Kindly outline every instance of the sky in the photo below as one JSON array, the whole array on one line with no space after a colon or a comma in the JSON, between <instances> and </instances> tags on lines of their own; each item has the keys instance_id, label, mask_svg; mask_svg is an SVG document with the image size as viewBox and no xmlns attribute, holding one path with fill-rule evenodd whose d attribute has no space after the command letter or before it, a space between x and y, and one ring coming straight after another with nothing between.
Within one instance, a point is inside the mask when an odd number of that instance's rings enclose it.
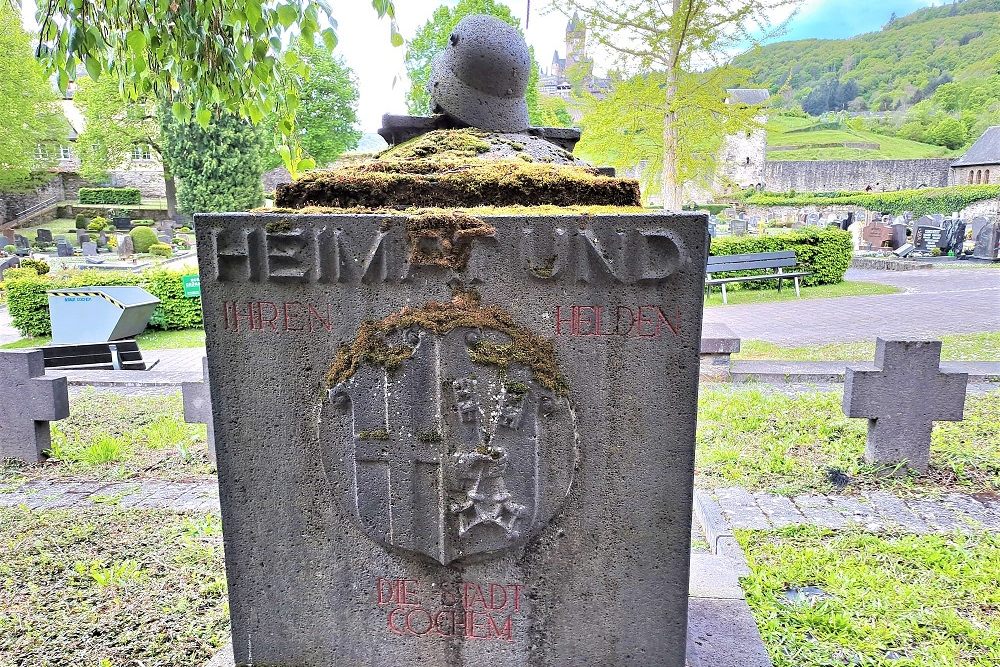
<instances>
[{"instance_id":1,"label":"sky","mask_svg":"<svg viewBox=\"0 0 1000 667\"><path fill-rule=\"evenodd\" d=\"M379 20L367 0L333 0L334 14L338 22L338 52L355 72L360 88L359 116L363 132L375 132L381 125L383 113L406 113L405 94L409 86L404 67L405 47L392 47L389 40L389 23ZM877 30L887 22L893 12L901 16L921 7L943 3L927 0L805 0L798 13L792 18L782 39L827 38L842 38ZM547 8L548 0L533 0L526 37L542 67L547 67L554 50L564 53L566 17ZM443 4L454 5L458 0L396 0L399 29L405 38L411 38L437 7ZM527 0L503 0L524 25ZM26 27L33 28L32 9L25 11ZM598 71L602 70L601 54L596 54ZM786 16L776 16L777 21Z\"/></svg>"}]
</instances>

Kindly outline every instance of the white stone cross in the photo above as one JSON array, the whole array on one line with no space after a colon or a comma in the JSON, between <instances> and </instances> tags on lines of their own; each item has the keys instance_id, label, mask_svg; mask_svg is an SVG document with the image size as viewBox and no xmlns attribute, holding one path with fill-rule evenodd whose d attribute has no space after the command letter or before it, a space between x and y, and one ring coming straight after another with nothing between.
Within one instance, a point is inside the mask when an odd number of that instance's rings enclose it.
<instances>
[{"instance_id":1,"label":"white stone cross","mask_svg":"<svg viewBox=\"0 0 1000 667\"><path fill-rule=\"evenodd\" d=\"M12 458L31 463L42 462L45 458L44 452L51 447L51 436L48 422L63 419L69 416L69 403L66 377L45 378L44 355L41 350L33 349L0 352L0 459Z\"/></svg>"},{"instance_id":2,"label":"white stone cross","mask_svg":"<svg viewBox=\"0 0 1000 667\"><path fill-rule=\"evenodd\" d=\"M848 417L867 418L869 422L865 454L865 462L889 466L903 463L917 471L926 472L929 462L932 421L962 421L968 375L964 373L945 373L940 371L941 341L889 340L878 338L875 362L877 370L847 369L842 408Z\"/></svg>"}]
</instances>

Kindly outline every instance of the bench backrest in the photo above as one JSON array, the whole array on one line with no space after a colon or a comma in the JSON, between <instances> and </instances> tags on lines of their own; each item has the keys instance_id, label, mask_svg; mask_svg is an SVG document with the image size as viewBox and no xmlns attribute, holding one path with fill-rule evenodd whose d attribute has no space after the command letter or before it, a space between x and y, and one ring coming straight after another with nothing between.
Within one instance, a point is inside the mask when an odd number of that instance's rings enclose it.
<instances>
[{"instance_id":1,"label":"bench backrest","mask_svg":"<svg viewBox=\"0 0 1000 667\"><path fill-rule=\"evenodd\" d=\"M772 252L714 256L709 256L707 263L707 273L715 273L733 271L761 269L772 269L796 266L797 262L794 250Z\"/></svg>"}]
</instances>

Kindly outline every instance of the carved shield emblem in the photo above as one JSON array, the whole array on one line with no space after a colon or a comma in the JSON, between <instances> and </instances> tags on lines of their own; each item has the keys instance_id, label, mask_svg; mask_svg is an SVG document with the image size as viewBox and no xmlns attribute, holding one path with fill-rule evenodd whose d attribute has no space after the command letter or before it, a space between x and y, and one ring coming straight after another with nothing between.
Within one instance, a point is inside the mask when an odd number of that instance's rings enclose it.
<instances>
[{"instance_id":1,"label":"carved shield emblem","mask_svg":"<svg viewBox=\"0 0 1000 667\"><path fill-rule=\"evenodd\" d=\"M329 391L321 410L319 433L326 473L365 533L386 547L422 554L444 564L464 558L482 557L522 546L554 516L570 490L577 457L577 438L572 410L557 372L553 348L498 309L458 300L449 304L430 303L422 310L404 310L378 323L366 322L353 344L339 350Z\"/></svg>"}]
</instances>

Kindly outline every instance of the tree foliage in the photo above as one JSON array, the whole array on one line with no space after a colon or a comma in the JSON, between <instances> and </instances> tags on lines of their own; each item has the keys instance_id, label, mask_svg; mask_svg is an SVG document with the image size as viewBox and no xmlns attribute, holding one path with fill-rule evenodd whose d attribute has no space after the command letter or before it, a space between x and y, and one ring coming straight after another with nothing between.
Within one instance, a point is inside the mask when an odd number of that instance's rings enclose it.
<instances>
[{"instance_id":1,"label":"tree foliage","mask_svg":"<svg viewBox=\"0 0 1000 667\"><path fill-rule=\"evenodd\" d=\"M321 166L329 165L341 154L356 147L361 134L357 127L358 85L353 72L342 60L327 51L308 44L297 42L292 50L295 55L288 60L305 63L308 71L299 94L301 102L296 118L296 130L305 153ZM267 152L264 162L265 169L271 169L283 163L279 153ZM271 116L265 126L267 136L281 137L277 128L280 118Z\"/></svg>"},{"instance_id":2,"label":"tree foliage","mask_svg":"<svg viewBox=\"0 0 1000 667\"><path fill-rule=\"evenodd\" d=\"M245 211L261 205L263 200L262 173L263 142L259 128L233 114L224 114L211 120L207 128L192 120L184 122L167 113L163 128L167 156L179 180L178 197L180 209L187 213Z\"/></svg>"},{"instance_id":3,"label":"tree foliage","mask_svg":"<svg viewBox=\"0 0 1000 667\"><path fill-rule=\"evenodd\" d=\"M411 85L406 97L409 113L417 115L425 115L432 112L430 95L427 87L430 80L432 63L435 56L446 49L449 37L455 27L464 17L474 14L485 14L493 16L520 30L520 21L512 13L508 6L497 0L460 0L455 7L442 6L435 10L431 17L417 32L415 36L407 45L405 66ZM530 121L538 125L538 87L539 69L531 48L531 69L526 97Z\"/></svg>"},{"instance_id":4,"label":"tree foliage","mask_svg":"<svg viewBox=\"0 0 1000 667\"><path fill-rule=\"evenodd\" d=\"M579 15L589 34L601 47L616 55L618 70L628 74L622 77L632 95L616 92L595 106L589 126L614 131L615 136L607 142L607 160L613 164L625 154L646 161L647 169L658 175L665 208L681 209L683 183L697 171L714 167L720 139L724 132L736 126L751 130L754 109L723 102L738 70L728 65L735 50L774 36L784 27L771 25L770 18L778 10L797 6L801 0L674 0L651 3L645 0L554 0L553 4L565 15ZM604 138L587 138L591 151ZM640 130L637 116L644 119ZM641 104L631 101L634 94ZM708 74L697 74L710 67Z\"/></svg>"},{"instance_id":5,"label":"tree foliage","mask_svg":"<svg viewBox=\"0 0 1000 667\"><path fill-rule=\"evenodd\" d=\"M122 94L127 100L151 99L168 101L181 124L193 119L205 129L216 113L235 115L257 123L274 112L282 118L277 125L285 140L288 169L293 172L313 166L295 140L294 117L300 104L298 79L307 73L307 65L288 56L284 46L292 35L332 51L337 41L331 9L326 0L286 0L282 2L210 0L40 0L37 12L40 31L39 53L64 90L81 64L94 80L108 74L119 83ZM403 40L396 29L394 0L372 0L372 6L379 15L390 18L392 44L401 45Z\"/></svg>"},{"instance_id":6,"label":"tree foliage","mask_svg":"<svg viewBox=\"0 0 1000 667\"><path fill-rule=\"evenodd\" d=\"M551 95L539 94L536 117L530 118L533 125L540 127L572 127L574 124L567 102L563 98Z\"/></svg>"},{"instance_id":7,"label":"tree foliage","mask_svg":"<svg viewBox=\"0 0 1000 667\"><path fill-rule=\"evenodd\" d=\"M21 27L19 14L7 2L0 2L0 190L21 189L32 185L37 173L53 164L59 142L67 139L68 125L58 106L54 91L47 81L41 68L33 56L29 37Z\"/></svg>"}]
</instances>

